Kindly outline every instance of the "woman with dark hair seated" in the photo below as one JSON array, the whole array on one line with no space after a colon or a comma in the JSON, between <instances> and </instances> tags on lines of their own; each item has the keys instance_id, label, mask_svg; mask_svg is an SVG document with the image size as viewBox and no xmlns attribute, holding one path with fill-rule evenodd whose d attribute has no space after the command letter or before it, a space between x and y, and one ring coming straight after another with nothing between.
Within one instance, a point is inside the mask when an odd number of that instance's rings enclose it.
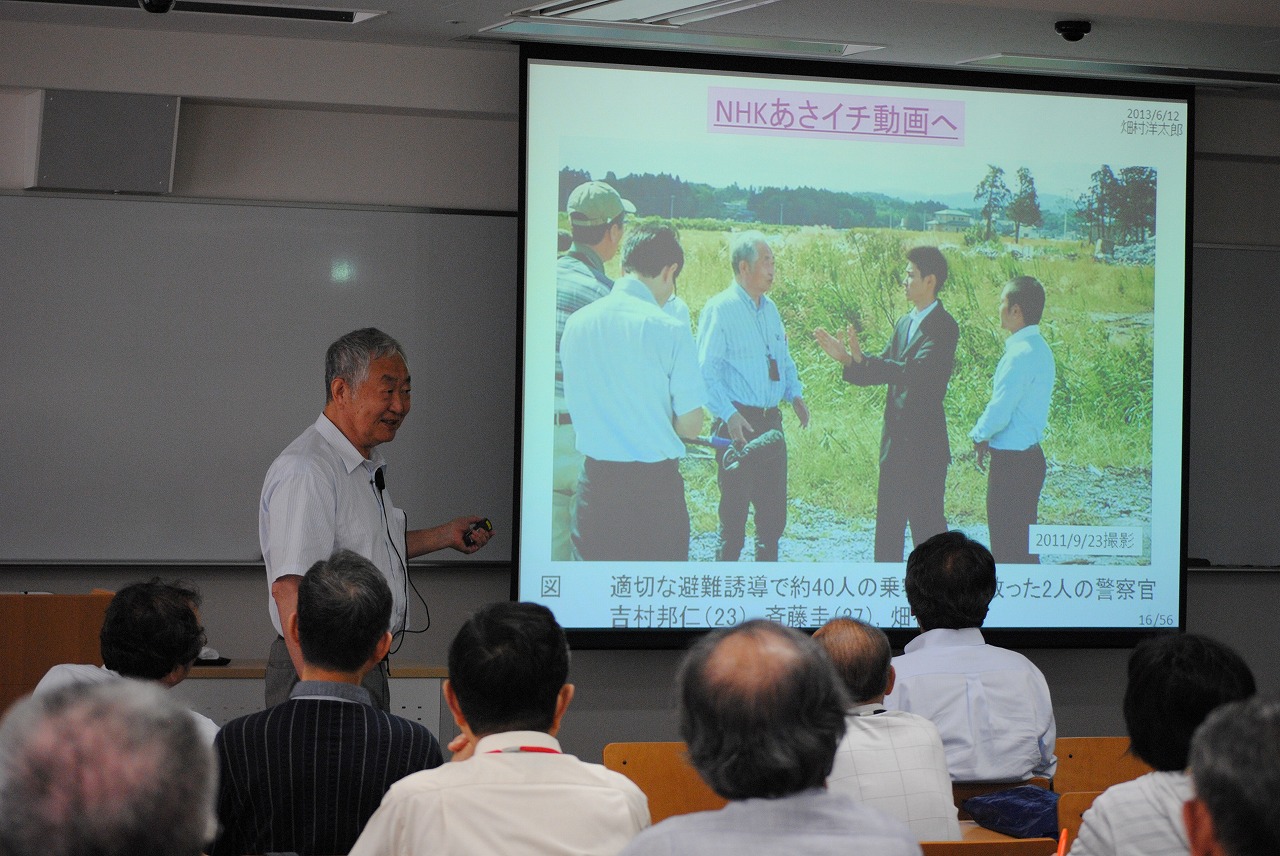
<instances>
[{"instance_id":1,"label":"woman with dark hair seated","mask_svg":"<svg viewBox=\"0 0 1280 856\"><path fill-rule=\"evenodd\" d=\"M1150 856L1189 853L1189 844L1182 818L1182 805L1192 797L1192 785L1185 771L1191 738L1197 726L1219 705L1253 696L1256 682L1248 666L1234 650L1210 638L1190 633L1152 638L1139 644L1130 657L1123 713L1131 742L1131 752L1156 770L1134 780L1115 785L1099 796L1086 814L1069 856Z\"/></svg>"}]
</instances>

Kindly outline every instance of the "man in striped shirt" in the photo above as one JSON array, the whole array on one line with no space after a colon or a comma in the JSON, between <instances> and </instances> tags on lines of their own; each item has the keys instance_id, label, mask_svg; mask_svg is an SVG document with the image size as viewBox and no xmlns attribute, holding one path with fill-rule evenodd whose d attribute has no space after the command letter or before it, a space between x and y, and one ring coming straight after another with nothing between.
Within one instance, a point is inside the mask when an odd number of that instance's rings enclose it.
<instances>
[{"instance_id":1,"label":"man in striped shirt","mask_svg":"<svg viewBox=\"0 0 1280 856\"><path fill-rule=\"evenodd\" d=\"M210 852L213 856L293 851L300 854L346 854L392 783L413 772L441 765L442 755L437 739L422 725L376 709L360 679L383 659L390 645L391 589L371 562L349 551L338 551L328 560L315 563L298 586L298 607L285 629L304 657L301 679L285 703L228 722L214 742L222 770L217 808L222 832Z\"/></svg>"}]
</instances>

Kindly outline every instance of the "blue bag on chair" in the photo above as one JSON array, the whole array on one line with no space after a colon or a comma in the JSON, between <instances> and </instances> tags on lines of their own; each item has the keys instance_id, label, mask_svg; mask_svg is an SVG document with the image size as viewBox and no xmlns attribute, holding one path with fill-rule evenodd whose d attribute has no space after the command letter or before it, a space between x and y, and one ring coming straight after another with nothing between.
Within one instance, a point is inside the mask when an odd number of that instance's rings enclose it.
<instances>
[{"instance_id":1,"label":"blue bag on chair","mask_svg":"<svg viewBox=\"0 0 1280 856\"><path fill-rule=\"evenodd\" d=\"M981 826L1016 838L1054 838L1058 837L1057 818L1058 794L1040 787L1025 785L968 798L961 806Z\"/></svg>"}]
</instances>

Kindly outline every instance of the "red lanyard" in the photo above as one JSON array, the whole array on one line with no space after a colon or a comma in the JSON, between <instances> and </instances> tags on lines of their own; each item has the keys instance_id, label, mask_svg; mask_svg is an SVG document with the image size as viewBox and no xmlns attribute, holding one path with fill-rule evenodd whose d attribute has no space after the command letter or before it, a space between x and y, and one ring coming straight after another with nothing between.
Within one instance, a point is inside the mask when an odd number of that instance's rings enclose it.
<instances>
[{"instance_id":1,"label":"red lanyard","mask_svg":"<svg viewBox=\"0 0 1280 856\"><path fill-rule=\"evenodd\" d=\"M494 750L490 750L484 754L528 753L562 754L559 750L547 747L533 746L513 746Z\"/></svg>"}]
</instances>

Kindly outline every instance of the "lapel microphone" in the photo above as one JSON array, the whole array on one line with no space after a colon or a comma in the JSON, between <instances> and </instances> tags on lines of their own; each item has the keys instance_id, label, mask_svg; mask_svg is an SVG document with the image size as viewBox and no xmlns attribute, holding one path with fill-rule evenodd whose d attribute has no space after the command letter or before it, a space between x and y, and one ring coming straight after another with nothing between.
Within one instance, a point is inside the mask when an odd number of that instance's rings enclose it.
<instances>
[{"instance_id":1,"label":"lapel microphone","mask_svg":"<svg viewBox=\"0 0 1280 856\"><path fill-rule=\"evenodd\" d=\"M380 468L375 470L373 482L380 493L385 490L385 479L383 474L383 470Z\"/></svg>"}]
</instances>

